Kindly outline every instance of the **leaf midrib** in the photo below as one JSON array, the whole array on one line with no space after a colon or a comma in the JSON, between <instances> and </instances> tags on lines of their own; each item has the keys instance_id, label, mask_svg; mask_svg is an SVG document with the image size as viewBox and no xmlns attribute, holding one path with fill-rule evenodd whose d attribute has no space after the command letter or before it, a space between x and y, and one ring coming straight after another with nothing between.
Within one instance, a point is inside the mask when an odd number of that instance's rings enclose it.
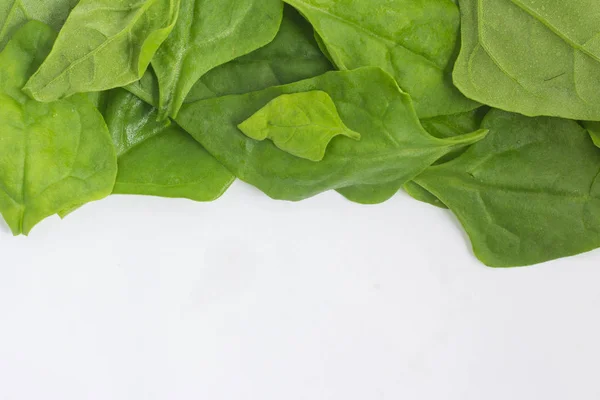
<instances>
[{"instance_id":1,"label":"leaf midrib","mask_svg":"<svg viewBox=\"0 0 600 400\"><path fill-rule=\"evenodd\" d=\"M577 43L565 35L561 32L554 26L548 21L524 4L519 0L511 0L511 2L536 20L542 24L557 36L574 49L579 51L588 56L594 60L600 63L600 57L592 53L581 45Z\"/></svg>"}]
</instances>

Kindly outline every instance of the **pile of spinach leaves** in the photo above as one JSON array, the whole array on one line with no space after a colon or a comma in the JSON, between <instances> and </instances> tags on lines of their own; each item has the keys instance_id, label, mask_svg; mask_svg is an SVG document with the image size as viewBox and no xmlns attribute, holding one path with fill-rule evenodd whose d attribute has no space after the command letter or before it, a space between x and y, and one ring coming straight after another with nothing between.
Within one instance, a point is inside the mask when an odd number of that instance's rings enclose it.
<instances>
[{"instance_id":1,"label":"pile of spinach leaves","mask_svg":"<svg viewBox=\"0 0 600 400\"><path fill-rule=\"evenodd\" d=\"M492 267L525 266L600 248L600 121L600 86L600 3L596 0L385 0L1 0L0 5L0 211L14 234L28 234L39 221L54 214L65 216L87 203L114 194L137 194L211 201L222 195L236 178L250 183L274 199L298 201L332 189L354 202L369 204L384 202L403 189L415 199L452 210L467 231L478 259Z\"/></svg>"}]
</instances>

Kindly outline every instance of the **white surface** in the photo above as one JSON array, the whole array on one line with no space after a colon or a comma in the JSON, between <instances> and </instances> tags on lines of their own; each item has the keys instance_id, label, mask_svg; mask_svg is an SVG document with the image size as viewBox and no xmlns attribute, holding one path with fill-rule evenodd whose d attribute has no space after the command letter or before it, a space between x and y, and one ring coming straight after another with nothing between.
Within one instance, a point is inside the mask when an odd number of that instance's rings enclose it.
<instances>
[{"instance_id":1,"label":"white surface","mask_svg":"<svg viewBox=\"0 0 600 400\"><path fill-rule=\"evenodd\" d=\"M115 197L87 206L61 222L54 217L38 226L29 238L12 238L4 225L0 229L0 400L164 400L406 400L596 400L600 398L600 288L600 251L527 269L497 270L485 268L476 261L455 221L444 211L398 196L384 205L369 207L354 205L332 193L298 204L276 202L239 183L218 202L209 204L141 197Z\"/></svg>"}]
</instances>

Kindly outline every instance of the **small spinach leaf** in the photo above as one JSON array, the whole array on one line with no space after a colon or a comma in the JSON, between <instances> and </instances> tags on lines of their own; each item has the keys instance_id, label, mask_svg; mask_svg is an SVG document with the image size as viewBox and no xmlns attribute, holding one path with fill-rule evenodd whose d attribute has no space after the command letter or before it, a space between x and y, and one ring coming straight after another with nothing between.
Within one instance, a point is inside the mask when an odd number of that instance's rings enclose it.
<instances>
[{"instance_id":1,"label":"small spinach leaf","mask_svg":"<svg viewBox=\"0 0 600 400\"><path fill-rule=\"evenodd\" d=\"M41 101L52 101L78 93L107 90L128 84L141 78L158 48L171 32L177 18L179 0L81 0L73 10L59 34L51 53L38 70L27 83L24 90L35 99Z\"/></svg>"},{"instance_id":2,"label":"small spinach leaf","mask_svg":"<svg viewBox=\"0 0 600 400\"><path fill-rule=\"evenodd\" d=\"M362 135L347 128L339 116L334 102L326 92L320 91L311 91L303 93L285 94L274 99L252 116L237 127L250 138L260 141L270 138L278 148L298 157L314 161L321 161L325 155L327 147L333 138L340 135L359 141Z\"/></svg>"},{"instance_id":3,"label":"small spinach leaf","mask_svg":"<svg viewBox=\"0 0 600 400\"><path fill-rule=\"evenodd\" d=\"M20 90L27 79L48 53L56 36L49 27L37 21L31 21L18 30L0 55L0 155L0 210L14 234L28 234L35 225L48 216L87 202L101 199L111 193L117 171L116 155L107 129L101 115L84 95L50 103L42 103L32 100Z\"/></svg>"},{"instance_id":4,"label":"small spinach leaf","mask_svg":"<svg viewBox=\"0 0 600 400\"><path fill-rule=\"evenodd\" d=\"M475 253L485 264L495 267L508 267L534 264L591 250L600 246L600 149L594 146L586 131L574 121L545 117L532 118L493 109L486 117L482 126L491 131L487 138L474 145L461 156L453 161L432 167L416 178L416 182L437 197L457 215L471 239Z\"/></svg>"}]
</instances>

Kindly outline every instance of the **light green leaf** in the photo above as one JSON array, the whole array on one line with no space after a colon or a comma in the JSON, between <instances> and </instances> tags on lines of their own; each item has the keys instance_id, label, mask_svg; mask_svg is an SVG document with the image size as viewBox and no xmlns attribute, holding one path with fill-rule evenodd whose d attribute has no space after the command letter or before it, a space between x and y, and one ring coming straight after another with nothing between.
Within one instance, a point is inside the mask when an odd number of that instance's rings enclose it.
<instances>
[{"instance_id":1,"label":"light green leaf","mask_svg":"<svg viewBox=\"0 0 600 400\"><path fill-rule=\"evenodd\" d=\"M29 22L17 31L0 55L0 155L0 210L14 234L28 234L35 225L48 216L87 202L100 199L111 193L117 171L116 155L106 126L101 115L83 95L50 103L42 103L32 100L20 90L27 79L46 56L55 38L51 28L39 22Z\"/></svg>"},{"instance_id":2,"label":"light green leaf","mask_svg":"<svg viewBox=\"0 0 600 400\"><path fill-rule=\"evenodd\" d=\"M221 196L234 180L234 176L213 157L195 140L170 120L157 121L157 110L147 104L132 94L122 89L117 89L110 92L105 118L117 149L119 170L114 190L115 194L136 194L185 198L197 201L211 201Z\"/></svg>"},{"instance_id":3,"label":"light green leaf","mask_svg":"<svg viewBox=\"0 0 600 400\"><path fill-rule=\"evenodd\" d=\"M420 125L409 96L401 92L394 80L380 68L363 68L358 70L327 73L318 77L287 85L269 88L262 91L199 101L183 107L176 121L222 163L239 178L256 186L273 198L289 200L300 200L327 190L344 188L359 185L377 185L397 181L396 190L445 154L455 149L475 142L484 137L486 132L478 132L458 138L438 139L431 136ZM343 121L351 130L361 133L361 141L347 140L335 140L331 142L323 160L317 163L299 158L282 151L269 141L258 142L244 135L237 126L272 100L282 95L305 92L316 90L324 91L331 97Z\"/></svg>"},{"instance_id":4,"label":"light green leaf","mask_svg":"<svg viewBox=\"0 0 600 400\"><path fill-rule=\"evenodd\" d=\"M454 82L466 96L491 106L531 116L545 115L587 120L600 120L600 2L593 0L566 1L560 0L461 0L462 22L462 48L454 70Z\"/></svg>"},{"instance_id":5,"label":"light green leaf","mask_svg":"<svg viewBox=\"0 0 600 400\"><path fill-rule=\"evenodd\" d=\"M597 147L600 147L600 122L586 122L585 121L584 126L588 131L594 143Z\"/></svg>"},{"instance_id":6,"label":"light green leaf","mask_svg":"<svg viewBox=\"0 0 600 400\"><path fill-rule=\"evenodd\" d=\"M586 131L574 121L545 117L532 118L493 109L485 118L483 127L490 130L488 137L473 146L460 157L450 162L432 167L416 178L416 182L437 197L457 215L471 239L475 253L485 264L495 267L506 267L530 265L595 249L600 246L600 149L594 146Z\"/></svg>"},{"instance_id":7,"label":"light green leaf","mask_svg":"<svg viewBox=\"0 0 600 400\"><path fill-rule=\"evenodd\" d=\"M179 0L81 0L71 13L60 33L51 52L39 69L27 83L24 90L36 100L47 102L70 96L75 93L101 91L129 84L141 78L158 48L171 32L177 18Z\"/></svg>"},{"instance_id":8,"label":"light green leaf","mask_svg":"<svg viewBox=\"0 0 600 400\"><path fill-rule=\"evenodd\" d=\"M325 155L327 147L333 138L340 135L359 141L362 135L351 130L345 126L338 113L334 102L326 92L320 91L312 91L303 93L286 94L275 98L251 117L237 127L250 138L260 141L270 138L278 148L298 157L314 161L321 161Z\"/></svg>"},{"instance_id":9,"label":"light green leaf","mask_svg":"<svg viewBox=\"0 0 600 400\"><path fill-rule=\"evenodd\" d=\"M181 106L193 86L201 77L214 68L264 46L273 40L278 31L282 16L282 4L280 0L181 0L181 8L179 18L172 33L157 53L152 62L153 67L159 82L160 95L159 108L163 117L169 116L176 117Z\"/></svg>"},{"instance_id":10,"label":"light green leaf","mask_svg":"<svg viewBox=\"0 0 600 400\"><path fill-rule=\"evenodd\" d=\"M2 0L0 3L0 51L5 46L8 41L18 29L30 20L34 20L42 22L48 25L58 31L62 26L72 8L76 5L79 0Z\"/></svg>"},{"instance_id":11,"label":"light green leaf","mask_svg":"<svg viewBox=\"0 0 600 400\"><path fill-rule=\"evenodd\" d=\"M407 91L413 98L418 115L424 117L459 113L476 108L478 104L466 98L451 83L451 72L459 35L459 9L449 0L400 0L376 1L354 0L341 1L335 0L284 0L300 11L312 24L331 58L339 69L353 69L366 66L378 66L393 76L403 90Z\"/></svg>"},{"instance_id":12,"label":"light green leaf","mask_svg":"<svg viewBox=\"0 0 600 400\"><path fill-rule=\"evenodd\" d=\"M417 183L413 180L404 184L403 188L405 192L409 195L414 199L440 208L447 209L448 207L437 197Z\"/></svg>"}]
</instances>

